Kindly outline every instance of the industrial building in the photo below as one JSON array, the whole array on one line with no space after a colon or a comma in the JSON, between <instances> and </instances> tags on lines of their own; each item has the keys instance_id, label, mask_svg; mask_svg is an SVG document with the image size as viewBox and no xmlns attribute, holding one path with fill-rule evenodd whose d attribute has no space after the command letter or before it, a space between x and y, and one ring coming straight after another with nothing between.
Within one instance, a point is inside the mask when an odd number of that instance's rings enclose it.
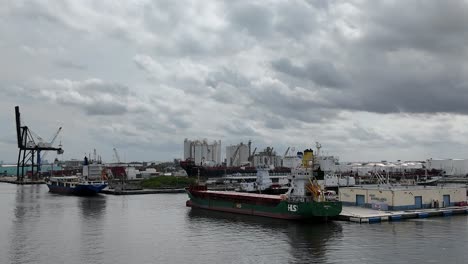
<instances>
[{"instance_id":1,"label":"industrial building","mask_svg":"<svg viewBox=\"0 0 468 264\"><path fill-rule=\"evenodd\" d=\"M427 160L427 165L428 169L434 169L441 170L443 171L445 175L456 176L464 176L468 175L468 159L432 159L432 158Z\"/></svg>"},{"instance_id":2,"label":"industrial building","mask_svg":"<svg viewBox=\"0 0 468 264\"><path fill-rule=\"evenodd\" d=\"M340 199L344 205L359 206L384 210L408 210L428 208L437 208L453 206L459 203L466 202L467 198L467 191L465 187L431 186L380 186L374 185L372 186L365 186L340 188L339 193Z\"/></svg>"},{"instance_id":3,"label":"industrial building","mask_svg":"<svg viewBox=\"0 0 468 264\"><path fill-rule=\"evenodd\" d=\"M282 163L282 159L280 156L276 155L276 152L271 147L267 147L264 151L262 151L257 154L253 155L253 166L269 166L280 167Z\"/></svg>"},{"instance_id":4,"label":"industrial building","mask_svg":"<svg viewBox=\"0 0 468 264\"><path fill-rule=\"evenodd\" d=\"M226 148L226 162L228 166L240 166L245 165L249 163L249 158L250 154L249 145L245 144L241 142L240 144L228 146Z\"/></svg>"},{"instance_id":5,"label":"industrial building","mask_svg":"<svg viewBox=\"0 0 468 264\"><path fill-rule=\"evenodd\" d=\"M208 142L207 139L199 140L194 140L184 139L184 160L191 159L198 165L216 166L221 164L221 141L214 141L211 143Z\"/></svg>"}]
</instances>

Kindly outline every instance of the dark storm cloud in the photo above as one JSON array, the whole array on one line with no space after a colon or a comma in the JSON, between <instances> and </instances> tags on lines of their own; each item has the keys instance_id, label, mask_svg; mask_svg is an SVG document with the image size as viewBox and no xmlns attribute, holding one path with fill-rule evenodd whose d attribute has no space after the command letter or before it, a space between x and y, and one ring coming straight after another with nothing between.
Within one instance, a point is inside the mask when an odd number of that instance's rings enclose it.
<instances>
[{"instance_id":1,"label":"dark storm cloud","mask_svg":"<svg viewBox=\"0 0 468 264\"><path fill-rule=\"evenodd\" d=\"M374 131L374 129L370 128L363 127L363 126L357 123L354 123L353 126L346 128L347 132L354 138L357 139L364 141L370 141L379 140L384 141L384 139L381 135Z\"/></svg>"},{"instance_id":2,"label":"dark storm cloud","mask_svg":"<svg viewBox=\"0 0 468 264\"><path fill-rule=\"evenodd\" d=\"M261 39L269 36L273 31L273 21L274 15L269 9L269 5L246 4L242 4L236 1L229 9L229 17L233 27L238 31L246 30L250 35L256 38Z\"/></svg>"},{"instance_id":3,"label":"dark storm cloud","mask_svg":"<svg viewBox=\"0 0 468 264\"><path fill-rule=\"evenodd\" d=\"M468 15L468 3L461 1L425 1L385 2L370 1L355 5L360 10L359 17L351 17L345 20L359 32L360 37L355 38L336 33L336 28L328 32L329 41L336 43L335 52L330 52L331 56L320 59L310 59L303 65L298 65L286 56L271 62L272 68L279 73L278 78L287 85L293 87L300 83L308 89L312 88L309 80L320 86L331 88L340 88L342 91L332 92L327 90L319 91L319 95L326 99L327 105L307 104L310 109L316 107L340 110L352 110L382 113L457 113L468 114L468 107L465 103L468 99L468 68L464 58L468 55L466 43L468 36ZM283 105L288 105L289 97L284 95L281 100ZM298 106L303 105L299 99L294 105ZM339 71L335 65L340 65ZM291 80L288 76L295 77ZM280 101L275 103L281 105Z\"/></svg>"},{"instance_id":4,"label":"dark storm cloud","mask_svg":"<svg viewBox=\"0 0 468 264\"><path fill-rule=\"evenodd\" d=\"M324 9L328 9L330 5L330 1L328 0L306 0L307 3L315 7L315 8Z\"/></svg>"},{"instance_id":5,"label":"dark storm cloud","mask_svg":"<svg viewBox=\"0 0 468 264\"><path fill-rule=\"evenodd\" d=\"M309 36L310 34L316 30L318 25L316 20L318 15L319 15L313 7L301 1L287 1L278 7L277 17L275 19L275 29L280 32L284 35L299 39L305 38Z\"/></svg>"},{"instance_id":6,"label":"dark storm cloud","mask_svg":"<svg viewBox=\"0 0 468 264\"><path fill-rule=\"evenodd\" d=\"M40 80L28 83L22 86L13 86L7 89L9 94L16 93L14 94L36 99L47 100L58 103L65 106L72 106L80 108L88 115L122 115L128 113L146 112L148 110L142 101L133 94L128 87L117 83L111 83L96 79L89 79L81 82L64 79L65 80Z\"/></svg>"},{"instance_id":7,"label":"dark storm cloud","mask_svg":"<svg viewBox=\"0 0 468 264\"><path fill-rule=\"evenodd\" d=\"M54 63L57 67L62 68L66 68L74 70L86 70L87 68L87 66L67 60L59 60Z\"/></svg>"},{"instance_id":8,"label":"dark storm cloud","mask_svg":"<svg viewBox=\"0 0 468 264\"><path fill-rule=\"evenodd\" d=\"M328 61L310 61L304 66L298 66L293 64L288 58L283 58L272 62L273 68L278 71L289 75L297 78L310 80L318 85L331 88L338 87L343 87L345 83L344 79L333 64Z\"/></svg>"},{"instance_id":9,"label":"dark storm cloud","mask_svg":"<svg viewBox=\"0 0 468 264\"><path fill-rule=\"evenodd\" d=\"M338 111L330 108L335 105L319 94L312 88L291 87L275 79L261 81L251 80L238 71L228 70L211 73L205 81L206 86L212 87L214 91L211 96L212 99L223 104L244 105L244 109L240 115L244 118L260 120L269 128L281 128L293 120L298 120L302 122L308 122L319 123L324 122L337 115Z\"/></svg>"},{"instance_id":10,"label":"dark storm cloud","mask_svg":"<svg viewBox=\"0 0 468 264\"><path fill-rule=\"evenodd\" d=\"M376 57L367 61L375 68L361 67L365 70L356 83L356 91L362 94L361 98L363 110L386 113L391 112L399 112L420 113L443 112L468 114L468 108L465 102L468 98L468 88L466 64L462 56L467 56L467 49L465 43L468 38L468 28L464 25L468 24L468 4L463 1L406 1L403 8L398 2L387 4L372 2L366 10L371 22L361 41L357 44ZM356 62L365 63L360 57ZM362 49L358 54L364 54Z\"/></svg>"},{"instance_id":11,"label":"dark storm cloud","mask_svg":"<svg viewBox=\"0 0 468 264\"><path fill-rule=\"evenodd\" d=\"M216 88L219 83L224 83L229 84L235 87L245 87L250 85L250 80L240 72L229 68L225 67L216 72L213 72L209 74L205 81L206 85Z\"/></svg>"},{"instance_id":12,"label":"dark storm cloud","mask_svg":"<svg viewBox=\"0 0 468 264\"><path fill-rule=\"evenodd\" d=\"M205 79L205 85L213 90L211 97L215 100L222 103L236 104L240 104L246 102L246 94L248 94L248 91L251 86L250 80L245 76L241 73L233 69L223 68L216 72L210 73Z\"/></svg>"},{"instance_id":13,"label":"dark storm cloud","mask_svg":"<svg viewBox=\"0 0 468 264\"><path fill-rule=\"evenodd\" d=\"M231 135L236 136L246 136L244 137L252 136L256 136L257 134L253 127L250 123L249 120L237 120L223 126L225 127L222 128Z\"/></svg>"},{"instance_id":14,"label":"dark storm cloud","mask_svg":"<svg viewBox=\"0 0 468 264\"><path fill-rule=\"evenodd\" d=\"M151 149L165 141L180 142L177 138L204 135L226 138L261 138L267 134L276 140L284 138L284 130L293 135L312 127L322 134L331 123L329 137L346 148L352 142L368 141L381 147L393 139L401 149L412 137L392 138L368 120L387 120L399 124L402 119L422 121L430 128L430 121L420 119L420 113L427 113L431 120L440 120L432 113L468 114L468 73L467 50L468 28L467 3L462 1L360 1L293 0L289 1L145 1L114 3L110 1L85 2L68 0L52 1L16 1L0 7L0 56L0 79L8 85L0 87L8 99L42 102L65 106L63 116L78 110L87 115L76 121L95 124L102 137L101 126L114 135L105 142L124 142L127 146L133 142ZM414 133L417 138L419 130L398 127L398 133ZM427 134L428 140L415 142L424 146L440 134ZM409 113L405 117L392 113Z\"/></svg>"},{"instance_id":15,"label":"dark storm cloud","mask_svg":"<svg viewBox=\"0 0 468 264\"><path fill-rule=\"evenodd\" d=\"M405 1L405 3L397 2L369 1L363 8L371 23L367 23L367 33L363 41L366 45L370 44L379 50L395 50L403 48L418 49L425 50L432 53L457 53L466 51L466 45L462 44L468 37L468 29L466 26L468 23L468 6L467 2L462 0L446 1L428 0L430 1Z\"/></svg>"},{"instance_id":16,"label":"dark storm cloud","mask_svg":"<svg viewBox=\"0 0 468 264\"><path fill-rule=\"evenodd\" d=\"M267 119L264 122L264 124L266 128L275 129L283 129L285 128L285 124L284 121L279 118L272 117Z\"/></svg>"},{"instance_id":17,"label":"dark storm cloud","mask_svg":"<svg viewBox=\"0 0 468 264\"><path fill-rule=\"evenodd\" d=\"M97 102L99 103L88 104L84 106L83 107L87 114L90 115L120 115L124 114L128 112L128 110L125 105L119 104L120 103L104 102ZM60 100L59 103L67 103Z\"/></svg>"},{"instance_id":18,"label":"dark storm cloud","mask_svg":"<svg viewBox=\"0 0 468 264\"><path fill-rule=\"evenodd\" d=\"M101 96L112 95L120 97L125 97L130 95L130 90L127 86L117 83L112 83L104 82L100 80L88 80L84 82L76 84L76 89L79 93L83 95L97 97Z\"/></svg>"},{"instance_id":19,"label":"dark storm cloud","mask_svg":"<svg viewBox=\"0 0 468 264\"><path fill-rule=\"evenodd\" d=\"M17 3L11 6L15 6L11 10L10 15L18 18L32 21L36 23L38 22L45 21L55 24L63 24L61 20L50 10L44 5L40 3L32 1L29 1L27 4L23 3Z\"/></svg>"}]
</instances>

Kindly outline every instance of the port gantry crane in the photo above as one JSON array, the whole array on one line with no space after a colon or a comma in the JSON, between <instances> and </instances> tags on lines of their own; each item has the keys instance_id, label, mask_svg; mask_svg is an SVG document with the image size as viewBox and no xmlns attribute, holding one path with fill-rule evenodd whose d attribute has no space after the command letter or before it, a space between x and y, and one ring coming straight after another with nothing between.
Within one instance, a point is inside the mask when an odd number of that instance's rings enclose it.
<instances>
[{"instance_id":1,"label":"port gantry crane","mask_svg":"<svg viewBox=\"0 0 468 264\"><path fill-rule=\"evenodd\" d=\"M62 147L53 147L52 143L48 143L42 142L42 139L36 135L31 130L28 126L21 126L21 120L19 106L15 106L16 127L18 148L17 173L17 181L22 182L24 181L25 167L31 167L31 176L34 177L41 171L40 166L41 166L40 155L40 151L57 151L58 155L63 153ZM54 137L54 141L61 129L61 127ZM35 157L37 158L37 162L35 164Z\"/></svg>"},{"instance_id":2,"label":"port gantry crane","mask_svg":"<svg viewBox=\"0 0 468 264\"><path fill-rule=\"evenodd\" d=\"M37 154L38 160L37 164L39 165L38 170L39 174L41 172L41 168L42 162L46 158L49 151L45 152L41 157L40 152L39 150ZM60 128L58 129L50 142L50 145L53 145L55 141L60 133L62 129L62 127L58 127ZM59 144L59 147L61 147L61 144ZM63 151L60 153L59 154L63 153Z\"/></svg>"}]
</instances>

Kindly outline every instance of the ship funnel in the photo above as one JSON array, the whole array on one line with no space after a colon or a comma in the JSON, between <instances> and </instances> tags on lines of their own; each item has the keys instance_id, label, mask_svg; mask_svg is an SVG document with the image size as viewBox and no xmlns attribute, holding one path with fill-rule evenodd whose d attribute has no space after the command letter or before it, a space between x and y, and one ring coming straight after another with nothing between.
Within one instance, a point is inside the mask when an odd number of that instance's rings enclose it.
<instances>
[{"instance_id":1,"label":"ship funnel","mask_svg":"<svg viewBox=\"0 0 468 264\"><path fill-rule=\"evenodd\" d=\"M311 167L313 164L313 150L309 149L305 149L307 150L304 150L302 158L302 163L303 167Z\"/></svg>"}]
</instances>

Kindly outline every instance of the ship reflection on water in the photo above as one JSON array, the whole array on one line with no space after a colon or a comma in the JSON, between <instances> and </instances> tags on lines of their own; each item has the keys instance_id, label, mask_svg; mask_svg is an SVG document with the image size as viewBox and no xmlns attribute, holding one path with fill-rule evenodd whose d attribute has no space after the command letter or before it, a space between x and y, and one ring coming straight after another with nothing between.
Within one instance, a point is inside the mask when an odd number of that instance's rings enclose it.
<instances>
[{"instance_id":1,"label":"ship reflection on water","mask_svg":"<svg viewBox=\"0 0 468 264\"><path fill-rule=\"evenodd\" d=\"M79 257L83 263L88 263L92 262L97 263L105 263L105 255L101 253L105 250L105 243L104 239L105 235L105 224L106 204L107 198L103 195L96 195L98 196L86 197L78 197L78 208L80 212L80 236L79 241L80 251Z\"/></svg>"},{"instance_id":2,"label":"ship reflection on water","mask_svg":"<svg viewBox=\"0 0 468 264\"><path fill-rule=\"evenodd\" d=\"M106 214L106 196L102 195L96 195L98 196L86 197L78 197L79 206L78 206L82 215L82 219L85 220L84 222L91 220L94 223L101 218Z\"/></svg>"},{"instance_id":3,"label":"ship reflection on water","mask_svg":"<svg viewBox=\"0 0 468 264\"><path fill-rule=\"evenodd\" d=\"M197 209L188 210L187 216L194 228L208 229L214 226L221 226L225 233L226 238L237 240L239 235L245 235L243 239L249 242L250 247L255 244L254 248L248 249L254 251L254 254L273 254L273 252L262 252L267 249L277 251L279 258L275 260L281 263L282 256L287 255L288 257L285 261L291 263L306 263L311 261L324 263L333 261L333 256L330 252L330 246L333 246L334 241L339 241L342 237L342 222L310 223L254 216L235 214ZM251 239L254 237L262 242L256 243ZM209 230L203 230L204 233ZM248 255L250 252L244 252Z\"/></svg>"}]
</instances>

